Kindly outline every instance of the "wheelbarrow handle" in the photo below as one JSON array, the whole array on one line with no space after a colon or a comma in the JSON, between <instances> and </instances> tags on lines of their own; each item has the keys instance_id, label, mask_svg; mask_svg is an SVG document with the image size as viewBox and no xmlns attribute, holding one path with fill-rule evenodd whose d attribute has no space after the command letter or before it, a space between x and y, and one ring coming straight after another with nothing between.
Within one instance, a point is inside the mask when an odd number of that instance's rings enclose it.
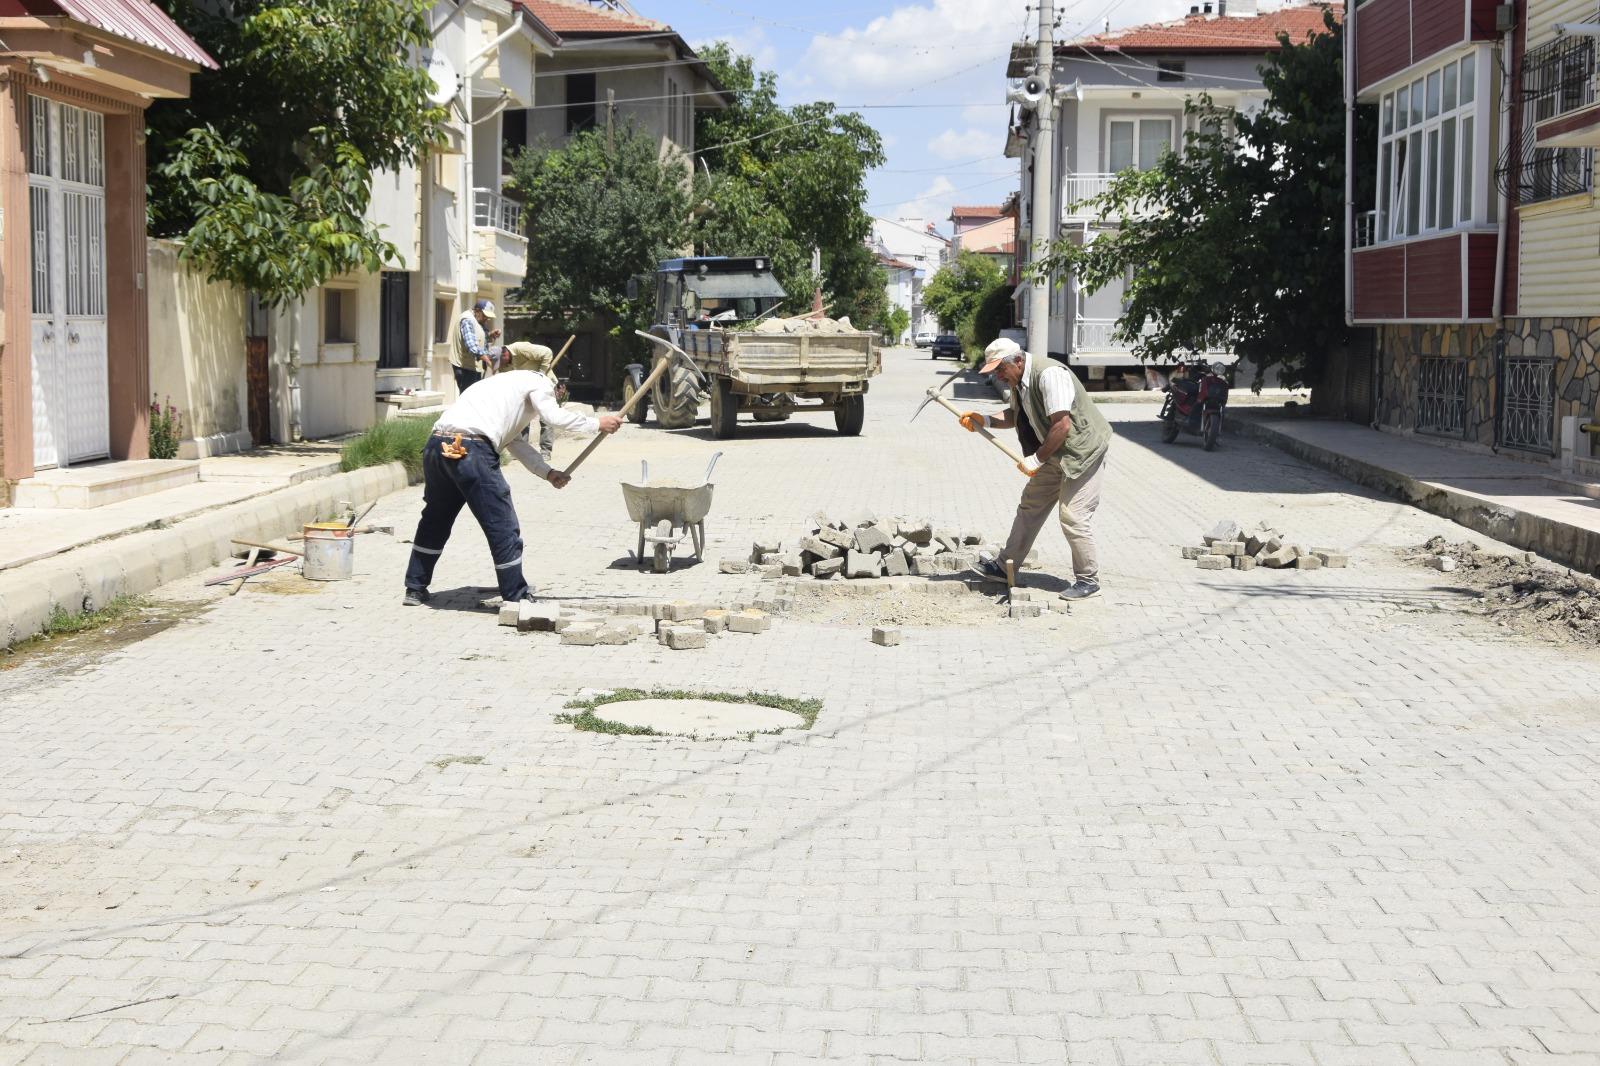
<instances>
[{"instance_id":1,"label":"wheelbarrow handle","mask_svg":"<svg viewBox=\"0 0 1600 1066\"><path fill-rule=\"evenodd\" d=\"M703 484L710 484L714 468L719 460L722 456L724 452L718 451L710 458L703 480Z\"/></svg>"}]
</instances>

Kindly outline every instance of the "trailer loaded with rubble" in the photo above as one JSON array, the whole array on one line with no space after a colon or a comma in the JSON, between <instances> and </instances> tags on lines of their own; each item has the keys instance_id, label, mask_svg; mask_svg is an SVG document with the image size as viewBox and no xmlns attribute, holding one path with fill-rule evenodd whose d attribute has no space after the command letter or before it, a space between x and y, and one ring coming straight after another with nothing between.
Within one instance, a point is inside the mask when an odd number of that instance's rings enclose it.
<instances>
[{"instance_id":1,"label":"trailer loaded with rubble","mask_svg":"<svg viewBox=\"0 0 1600 1066\"><path fill-rule=\"evenodd\" d=\"M709 393L711 434L720 440L734 434L740 413L759 421L782 421L796 414L832 412L839 433L849 436L861 434L869 379L881 371L881 356L873 333L853 328L849 320L807 316L788 318L769 317L787 297L765 257L674 259L662 263L655 277L657 314L651 332L675 342L691 356L699 373L675 366L658 380L647 402L636 406L630 417L643 425L647 406L654 409L658 424L666 428L684 428L697 421L699 402ZM629 398L642 383L647 368L630 365L623 393Z\"/></svg>"}]
</instances>

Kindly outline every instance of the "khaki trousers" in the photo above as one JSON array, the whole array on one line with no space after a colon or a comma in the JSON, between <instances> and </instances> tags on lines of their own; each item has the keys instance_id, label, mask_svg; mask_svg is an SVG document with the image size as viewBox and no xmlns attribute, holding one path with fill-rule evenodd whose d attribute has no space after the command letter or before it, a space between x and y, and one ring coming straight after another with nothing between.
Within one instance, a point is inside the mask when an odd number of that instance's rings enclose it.
<instances>
[{"instance_id":1,"label":"khaki trousers","mask_svg":"<svg viewBox=\"0 0 1600 1066\"><path fill-rule=\"evenodd\" d=\"M1106 456L1102 454L1079 478L1066 479L1057 463L1045 464L1025 487L1000 562L1013 561L1019 573L1053 506L1057 510L1062 530L1072 554L1074 575L1079 580L1098 580L1098 557L1092 531L1092 521L1100 501L1101 479Z\"/></svg>"}]
</instances>

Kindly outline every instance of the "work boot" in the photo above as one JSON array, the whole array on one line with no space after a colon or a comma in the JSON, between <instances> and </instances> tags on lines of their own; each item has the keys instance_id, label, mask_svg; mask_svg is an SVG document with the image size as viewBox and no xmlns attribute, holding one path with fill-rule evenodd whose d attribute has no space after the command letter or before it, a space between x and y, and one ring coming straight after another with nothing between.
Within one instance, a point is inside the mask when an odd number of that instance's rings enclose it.
<instances>
[{"instance_id":1,"label":"work boot","mask_svg":"<svg viewBox=\"0 0 1600 1066\"><path fill-rule=\"evenodd\" d=\"M431 593L425 589L417 589L407 588L405 594L403 606L415 606L427 604L431 599Z\"/></svg>"},{"instance_id":2,"label":"work boot","mask_svg":"<svg viewBox=\"0 0 1600 1066\"><path fill-rule=\"evenodd\" d=\"M970 568L973 573L986 580L1004 582L1006 581L1006 573L1004 567L996 560L980 557Z\"/></svg>"},{"instance_id":3,"label":"work boot","mask_svg":"<svg viewBox=\"0 0 1600 1066\"><path fill-rule=\"evenodd\" d=\"M1064 600L1077 600L1086 599L1098 595L1100 591L1100 587L1097 581L1093 579L1079 579L1060 593L1060 598Z\"/></svg>"}]
</instances>

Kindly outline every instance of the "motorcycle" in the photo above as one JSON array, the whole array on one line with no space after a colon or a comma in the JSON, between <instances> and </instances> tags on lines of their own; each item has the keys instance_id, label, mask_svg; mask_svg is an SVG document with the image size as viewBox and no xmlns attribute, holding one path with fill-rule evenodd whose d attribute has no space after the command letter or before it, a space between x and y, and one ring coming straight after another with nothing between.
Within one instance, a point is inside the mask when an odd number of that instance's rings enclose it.
<instances>
[{"instance_id":1,"label":"motorcycle","mask_svg":"<svg viewBox=\"0 0 1600 1066\"><path fill-rule=\"evenodd\" d=\"M1222 426L1223 412L1227 403L1229 386L1210 364L1198 360L1179 368L1165 388L1166 396L1158 416L1163 423L1161 436L1163 443L1173 443L1181 432L1201 437L1205 451L1216 449Z\"/></svg>"}]
</instances>

